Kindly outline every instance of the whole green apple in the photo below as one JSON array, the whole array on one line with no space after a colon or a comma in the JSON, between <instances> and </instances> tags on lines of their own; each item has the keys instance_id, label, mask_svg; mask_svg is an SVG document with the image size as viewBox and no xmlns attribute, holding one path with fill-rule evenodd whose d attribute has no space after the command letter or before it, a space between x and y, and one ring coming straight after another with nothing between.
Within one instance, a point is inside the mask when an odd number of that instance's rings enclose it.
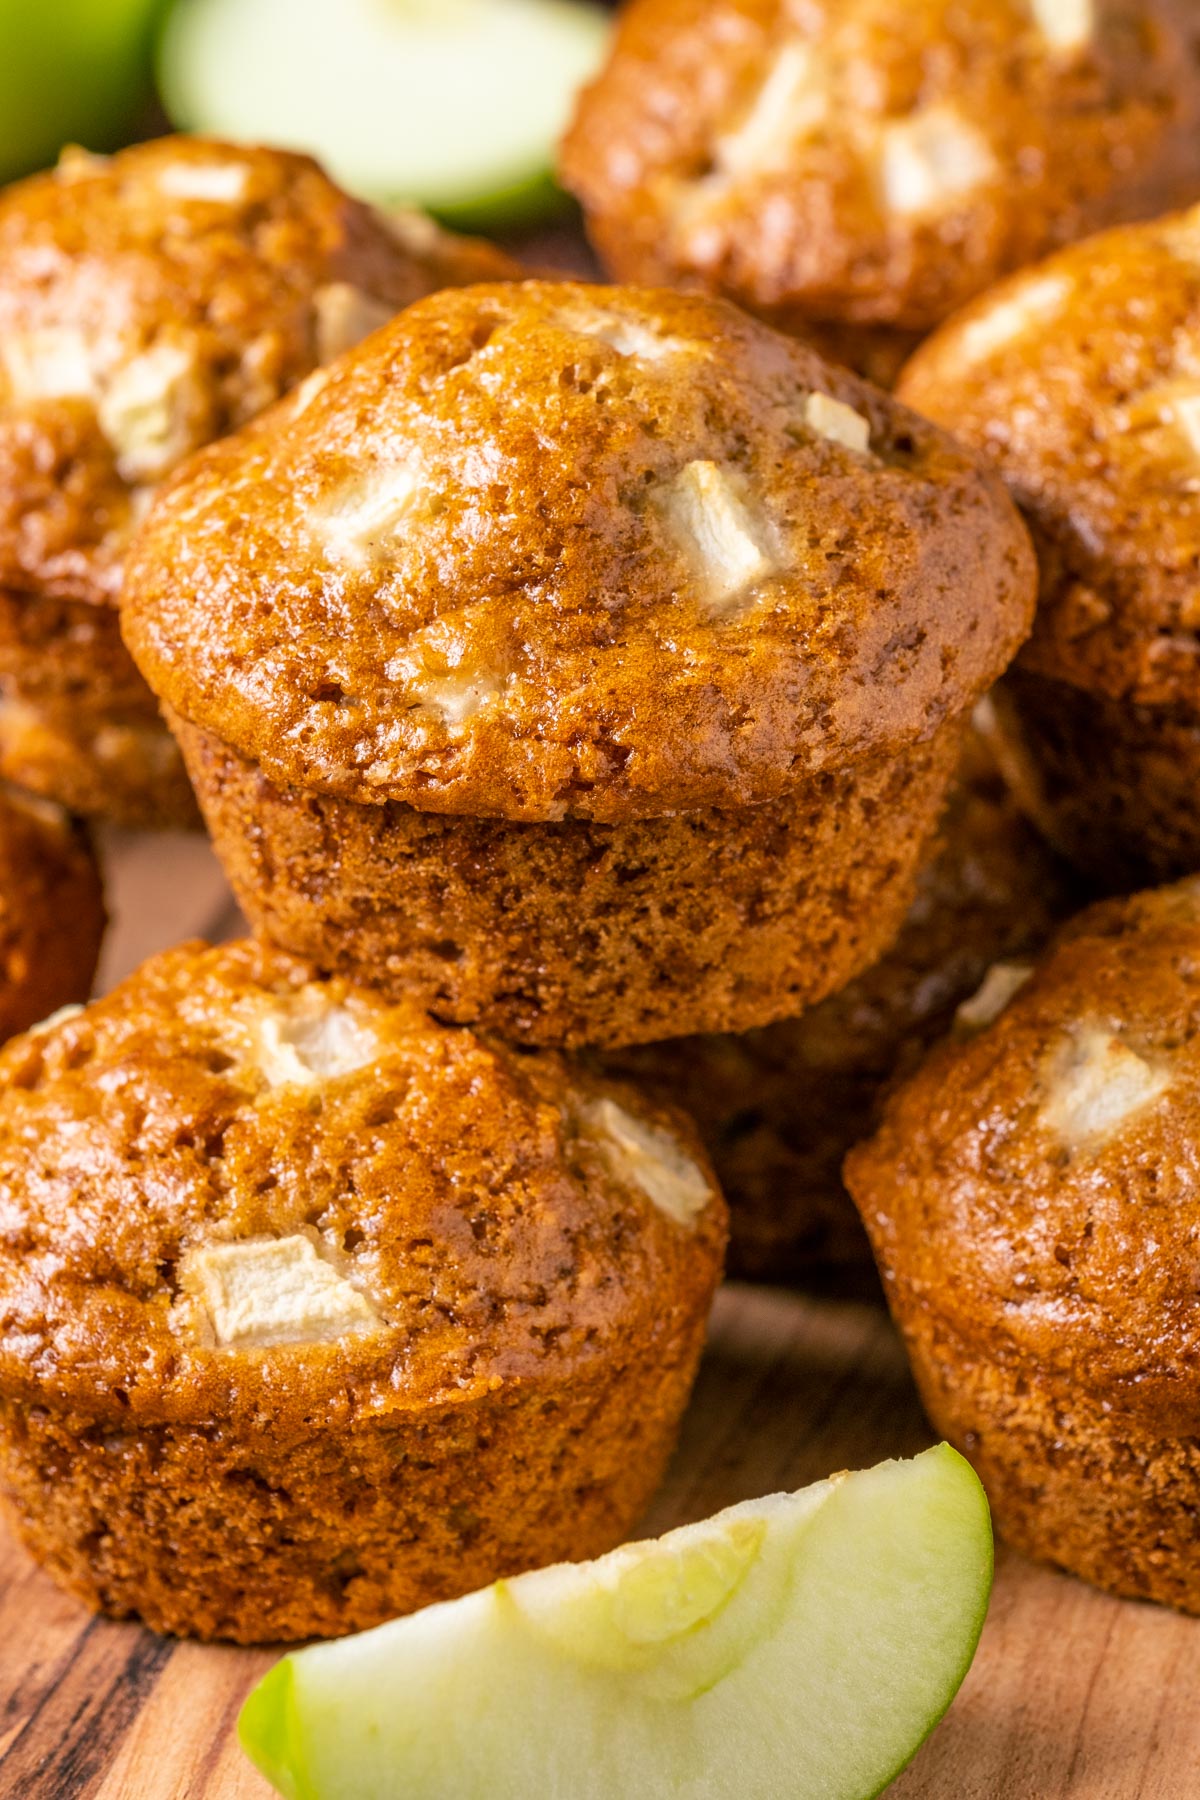
<instances>
[{"instance_id":1,"label":"whole green apple","mask_svg":"<svg viewBox=\"0 0 1200 1800\"><path fill-rule=\"evenodd\" d=\"M132 134L150 91L151 45L160 0L0 0L0 180L5 181L54 162L64 143L76 142L92 149L110 149Z\"/></svg>"}]
</instances>

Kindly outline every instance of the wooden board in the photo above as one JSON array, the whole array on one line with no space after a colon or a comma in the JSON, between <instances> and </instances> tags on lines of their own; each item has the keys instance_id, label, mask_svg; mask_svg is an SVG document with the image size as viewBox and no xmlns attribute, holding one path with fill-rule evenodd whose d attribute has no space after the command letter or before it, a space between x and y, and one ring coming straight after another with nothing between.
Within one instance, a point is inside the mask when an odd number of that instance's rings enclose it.
<instances>
[{"instance_id":1,"label":"wooden board","mask_svg":"<svg viewBox=\"0 0 1200 1800\"><path fill-rule=\"evenodd\" d=\"M1001 1552L992 1608L975 1665L952 1711L890 1793L894 1800L1184 1800L1200 1791L1200 1622L1098 1595L1069 1579ZM164 1641L137 1627L95 1620L52 1586L0 1528L0 1796L5 1800L265 1800L270 1791L237 1749L233 1727L240 1702L272 1655ZM717 1299L710 1344L668 1481L644 1524L652 1534L736 1501L918 1449L929 1440L897 1340L883 1313L869 1306L816 1302L777 1291L728 1286ZM116 915L103 970L114 981L151 950L190 935L223 936L236 927L236 914L212 857L199 838L113 841L109 881Z\"/></svg>"}]
</instances>

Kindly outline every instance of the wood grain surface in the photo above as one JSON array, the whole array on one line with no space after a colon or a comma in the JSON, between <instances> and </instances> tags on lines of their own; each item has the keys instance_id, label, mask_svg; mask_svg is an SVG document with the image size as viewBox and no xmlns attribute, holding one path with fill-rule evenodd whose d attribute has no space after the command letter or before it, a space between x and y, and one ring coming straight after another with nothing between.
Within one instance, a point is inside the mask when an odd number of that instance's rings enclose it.
<instances>
[{"instance_id":1,"label":"wood grain surface","mask_svg":"<svg viewBox=\"0 0 1200 1800\"><path fill-rule=\"evenodd\" d=\"M1200 1624L1157 1609L1109 1599L1001 1550L992 1607L975 1665L946 1720L888 1794L896 1800L1192 1800L1200 1791ZM131 1625L98 1621L56 1590L0 1528L0 1795L5 1800L265 1800L270 1790L240 1754L233 1732L238 1706L273 1654L175 1643ZM896 1338L884 1314L871 1306L813 1301L777 1291L729 1285L717 1298L710 1343L670 1476L644 1524L648 1534L700 1517L740 1499L809 1482L836 1470L914 1452L930 1440ZM189 935L224 936L236 928L236 914L212 857L199 838L113 840L108 846L114 919L103 975L115 981L147 952Z\"/></svg>"}]
</instances>

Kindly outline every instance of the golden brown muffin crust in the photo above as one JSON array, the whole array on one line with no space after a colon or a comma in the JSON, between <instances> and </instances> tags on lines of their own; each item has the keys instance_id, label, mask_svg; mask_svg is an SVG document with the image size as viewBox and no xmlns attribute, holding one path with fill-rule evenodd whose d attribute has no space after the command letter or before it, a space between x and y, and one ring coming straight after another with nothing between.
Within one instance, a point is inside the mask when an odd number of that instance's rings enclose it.
<instances>
[{"instance_id":1,"label":"golden brown muffin crust","mask_svg":"<svg viewBox=\"0 0 1200 1800\"><path fill-rule=\"evenodd\" d=\"M724 1240L724 1208L687 1124L624 1089L573 1070L555 1055L522 1055L338 983L312 983L306 967L264 946L244 942L211 951L193 944L158 957L84 1014L16 1041L0 1057L0 1156L6 1199L0 1253L0 1385L7 1396L139 1427L175 1422L306 1431L388 1418L526 1383L573 1363L583 1373L676 1294L693 1296L715 1280ZM236 1288L225 1316L213 1296L212 1257L230 1246L297 1244L325 1283L337 1285L335 1330L304 1329L298 1342L239 1336Z\"/></svg>"},{"instance_id":2,"label":"golden brown muffin crust","mask_svg":"<svg viewBox=\"0 0 1200 1800\"><path fill-rule=\"evenodd\" d=\"M83 830L58 808L0 786L0 1040L24 1031L60 1008L87 1000L94 978L106 922L100 874L92 848Z\"/></svg>"},{"instance_id":3,"label":"golden brown muffin crust","mask_svg":"<svg viewBox=\"0 0 1200 1800\"><path fill-rule=\"evenodd\" d=\"M1108 222L1149 215L1191 197L1200 168L1195 135L1200 112L1200 63L1187 32L1188 10L1172 0L774 0L634 0L622 13L610 62L584 94L561 154L563 177L583 203L598 250L621 280L699 282L799 330L809 318L927 329L1013 268Z\"/></svg>"},{"instance_id":4,"label":"golden brown muffin crust","mask_svg":"<svg viewBox=\"0 0 1200 1800\"><path fill-rule=\"evenodd\" d=\"M911 745L967 706L1007 662L1027 629L1034 573L1027 539L1002 489L941 434L860 381L721 303L663 292L532 282L445 292L417 304L258 423L193 460L163 494L136 540L125 595L125 637L150 684L177 712L257 763L274 780L351 800L534 821L572 816L609 821L772 800L812 773Z\"/></svg>"},{"instance_id":5,"label":"golden brown muffin crust","mask_svg":"<svg viewBox=\"0 0 1200 1800\"><path fill-rule=\"evenodd\" d=\"M1031 978L974 1040L945 1044L889 1102L878 1135L848 1157L846 1174L903 1324L919 1334L926 1318L968 1348L969 1359L1036 1369L1042 1382L1069 1383L1084 1399L1109 1401L1162 1436L1194 1430L1200 1325L1195 1302L1197 1220L1194 1111L1200 1091L1200 882L1193 880L1093 908L1065 927Z\"/></svg>"},{"instance_id":6,"label":"golden brown muffin crust","mask_svg":"<svg viewBox=\"0 0 1200 1800\"><path fill-rule=\"evenodd\" d=\"M1008 281L951 321L920 350L903 375L899 391L908 403L941 420L1000 469L1031 524L1039 550L1041 589L1035 632L1022 654L1024 667L1122 702L1185 707L1192 715L1200 705L1200 582L1200 208L1149 224L1123 228L1087 241Z\"/></svg>"},{"instance_id":7,"label":"golden brown muffin crust","mask_svg":"<svg viewBox=\"0 0 1200 1800\"><path fill-rule=\"evenodd\" d=\"M399 215L391 221L345 194L306 156L198 138L167 137L103 158L69 151L56 170L17 184L0 198L0 583L94 603L116 598L124 542L149 490L188 453L245 421L404 305L443 283L503 278L514 266L491 247L443 234L419 215Z\"/></svg>"}]
</instances>

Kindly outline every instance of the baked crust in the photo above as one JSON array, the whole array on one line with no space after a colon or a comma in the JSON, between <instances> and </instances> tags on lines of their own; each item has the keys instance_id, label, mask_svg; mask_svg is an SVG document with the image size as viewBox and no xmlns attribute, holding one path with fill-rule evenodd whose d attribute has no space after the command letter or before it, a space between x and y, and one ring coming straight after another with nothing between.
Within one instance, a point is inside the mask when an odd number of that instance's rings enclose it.
<instances>
[{"instance_id":1,"label":"baked crust","mask_svg":"<svg viewBox=\"0 0 1200 1800\"><path fill-rule=\"evenodd\" d=\"M103 1001L0 1052L0 1157L8 1206L0 1263L0 1478L21 1532L57 1576L97 1607L143 1615L160 1629L259 1640L350 1630L551 1557L591 1553L627 1534L660 1473L693 1375L725 1240L725 1208L688 1122L553 1055L526 1056L312 973L281 953L247 941L212 951L193 944L154 959Z\"/></svg>"},{"instance_id":2,"label":"baked crust","mask_svg":"<svg viewBox=\"0 0 1200 1800\"><path fill-rule=\"evenodd\" d=\"M82 815L101 817L132 830L198 826L199 815L178 748L161 718L158 706L124 647L115 610L82 602L41 598L0 588L0 777Z\"/></svg>"},{"instance_id":3,"label":"baked crust","mask_svg":"<svg viewBox=\"0 0 1200 1800\"><path fill-rule=\"evenodd\" d=\"M0 787L0 1040L24 1031L60 1008L87 1000L93 982L106 922L101 876L91 845L83 830L60 809Z\"/></svg>"},{"instance_id":4,"label":"baked crust","mask_svg":"<svg viewBox=\"0 0 1200 1800\"><path fill-rule=\"evenodd\" d=\"M814 774L910 747L968 707L1009 660L1028 628L1035 575L1027 539L1001 485L937 431L863 383L722 303L662 292L531 282L444 292L420 302L258 422L191 461L156 503L132 550L123 606L127 642L151 686L179 714L259 766L273 782L365 804L400 800L419 809L534 822L571 817L611 822L774 801Z\"/></svg>"},{"instance_id":5,"label":"baked crust","mask_svg":"<svg viewBox=\"0 0 1200 1800\"><path fill-rule=\"evenodd\" d=\"M446 235L418 214L388 219L345 194L306 156L197 138L167 136L104 159L69 150L56 170L9 187L0 205L0 584L92 604L116 600L127 534L156 483L191 451L243 423L386 317L442 283L504 278L515 271L507 257L483 244Z\"/></svg>"},{"instance_id":6,"label":"baked crust","mask_svg":"<svg viewBox=\"0 0 1200 1800\"><path fill-rule=\"evenodd\" d=\"M756 1279L853 1288L874 1287L874 1266L863 1227L841 1181L844 1155L873 1127L886 1085L911 1073L926 1050L950 1027L958 1006L978 990L992 964L1035 954L1076 902L1075 884L1026 822L978 740L972 739L938 834L937 853L919 875L916 897L893 947L857 978L798 1016L752 1032L678 1038L603 1057L602 1066L685 1108L697 1123L730 1206L729 1272Z\"/></svg>"},{"instance_id":7,"label":"baked crust","mask_svg":"<svg viewBox=\"0 0 1200 1800\"><path fill-rule=\"evenodd\" d=\"M786 0L635 0L622 11L609 63L582 96L559 158L564 181L582 201L596 248L619 280L699 283L798 331L810 320L928 330L1007 272L1110 222L1152 215L1193 197L1199 175L1200 72L1188 10L1171 0L1096 0L1092 7L1040 0L839 0L799 7Z\"/></svg>"},{"instance_id":8,"label":"baked crust","mask_svg":"<svg viewBox=\"0 0 1200 1800\"><path fill-rule=\"evenodd\" d=\"M1200 583L1200 384L1193 345L1200 339L1200 208L1158 221L1116 230L1071 248L986 295L930 339L907 367L898 390L909 403L944 421L1001 471L1029 521L1039 552L1041 587L1035 630L1021 657L1023 667L1119 703L1200 710Z\"/></svg>"},{"instance_id":9,"label":"baked crust","mask_svg":"<svg viewBox=\"0 0 1200 1800\"><path fill-rule=\"evenodd\" d=\"M945 1045L888 1102L877 1136L847 1158L846 1180L860 1209L935 1425L979 1463L1000 1530L1031 1550L1112 1589L1200 1610L1193 1540L1200 1474L1195 1448L1197 1321L1194 1294L1196 1216L1191 1113L1200 1084L1195 973L1200 955L1200 884L1195 879L1094 908L1065 927L1029 981L973 1040Z\"/></svg>"}]
</instances>

